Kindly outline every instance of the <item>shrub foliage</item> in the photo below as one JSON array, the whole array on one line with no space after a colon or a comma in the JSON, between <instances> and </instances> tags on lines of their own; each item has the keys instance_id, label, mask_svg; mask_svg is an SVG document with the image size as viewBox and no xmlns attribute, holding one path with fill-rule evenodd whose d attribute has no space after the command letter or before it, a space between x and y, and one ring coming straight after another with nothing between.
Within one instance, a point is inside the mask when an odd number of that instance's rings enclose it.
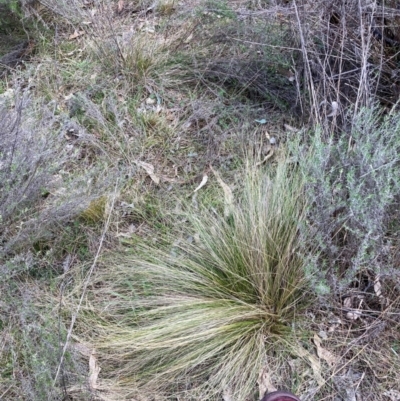
<instances>
[{"instance_id":1,"label":"shrub foliage","mask_svg":"<svg viewBox=\"0 0 400 401\"><path fill-rule=\"evenodd\" d=\"M343 132L338 139L331 137L325 141L322 136L318 129L312 139L311 151L304 152L305 147L297 147L295 153L300 151L299 162L306 178L306 194L309 200L308 224L306 229L308 238L307 242L316 240L320 254L318 269L328 276L332 288L341 291L363 269L369 269L376 274L389 272L393 266L390 227L397 218L395 204L400 193L400 167L399 160L400 142L399 137L400 125L398 115L390 115L384 118L374 109L364 109L354 117L349 134Z\"/></svg>"}]
</instances>

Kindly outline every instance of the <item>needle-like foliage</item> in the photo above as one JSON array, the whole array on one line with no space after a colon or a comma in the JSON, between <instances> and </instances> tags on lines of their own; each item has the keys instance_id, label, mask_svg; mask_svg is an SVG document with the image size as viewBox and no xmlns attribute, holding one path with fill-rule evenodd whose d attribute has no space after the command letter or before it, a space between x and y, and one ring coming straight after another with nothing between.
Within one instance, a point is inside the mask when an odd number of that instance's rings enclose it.
<instances>
[{"instance_id":1,"label":"needle-like foliage","mask_svg":"<svg viewBox=\"0 0 400 401\"><path fill-rule=\"evenodd\" d=\"M236 202L229 205L229 216L210 210L188 213L197 240L192 242L184 240L170 248L162 249L152 245L141 249L140 256L124 255L112 259L113 268L109 267L98 277L101 295L107 304L106 312L112 319L112 324L102 327L101 334L94 339L95 346L107 359L109 365L113 359L113 374L118 378L120 386L133 386L136 382L151 390L184 391L201 391L203 397L226 391L232 392L237 400L243 400L254 392L258 376L268 351L284 341L291 332L295 316L305 304L306 284L303 274L302 258L297 254L298 227L303 217L302 182L291 166L284 161L279 164L274 172L249 170L246 176Z\"/></svg>"}]
</instances>

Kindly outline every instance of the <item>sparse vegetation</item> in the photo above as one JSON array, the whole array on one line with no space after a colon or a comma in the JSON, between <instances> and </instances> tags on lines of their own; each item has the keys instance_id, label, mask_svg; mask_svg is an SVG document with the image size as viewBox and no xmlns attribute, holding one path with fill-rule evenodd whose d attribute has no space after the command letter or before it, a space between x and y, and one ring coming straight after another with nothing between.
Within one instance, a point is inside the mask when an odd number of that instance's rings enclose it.
<instances>
[{"instance_id":1,"label":"sparse vegetation","mask_svg":"<svg viewBox=\"0 0 400 401\"><path fill-rule=\"evenodd\" d=\"M133 399L255 401L273 387L290 389L306 400L396 400L400 398L398 379L400 333L399 150L398 70L399 18L395 2L360 0L334 4L325 0L317 2L194 0L190 3L171 0L89 2L57 0L0 0L0 14L8 13L0 25L0 400L126 400Z\"/></svg>"}]
</instances>

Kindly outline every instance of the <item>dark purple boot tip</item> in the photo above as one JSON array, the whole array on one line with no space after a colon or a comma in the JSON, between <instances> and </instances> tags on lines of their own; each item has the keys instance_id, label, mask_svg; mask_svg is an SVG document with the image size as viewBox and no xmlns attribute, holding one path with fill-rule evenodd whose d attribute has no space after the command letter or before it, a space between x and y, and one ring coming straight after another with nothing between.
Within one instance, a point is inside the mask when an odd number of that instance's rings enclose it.
<instances>
[{"instance_id":1,"label":"dark purple boot tip","mask_svg":"<svg viewBox=\"0 0 400 401\"><path fill-rule=\"evenodd\" d=\"M261 401L300 401L300 399L296 396L291 393L284 391L276 391L264 395L264 396Z\"/></svg>"}]
</instances>

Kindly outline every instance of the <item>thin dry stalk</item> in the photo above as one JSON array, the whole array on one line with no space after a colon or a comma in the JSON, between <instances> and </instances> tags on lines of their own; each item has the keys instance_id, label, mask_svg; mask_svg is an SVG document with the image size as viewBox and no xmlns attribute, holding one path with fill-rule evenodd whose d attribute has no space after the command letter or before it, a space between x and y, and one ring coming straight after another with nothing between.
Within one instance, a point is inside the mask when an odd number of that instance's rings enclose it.
<instances>
[{"instance_id":1,"label":"thin dry stalk","mask_svg":"<svg viewBox=\"0 0 400 401\"><path fill-rule=\"evenodd\" d=\"M65 354L68 348L70 339L75 325L76 320L79 314L84 299L85 299L87 288L90 282L92 274L95 270L99 258L101 253L106 234L110 225L112 213L117 196L118 180L115 185L114 192L108 214L107 219L105 222L103 230L95 257L84 282L80 299L75 312L72 316L70 325L60 358L59 364L57 368L53 383L55 385L57 382L58 377L65 358Z\"/></svg>"}]
</instances>

